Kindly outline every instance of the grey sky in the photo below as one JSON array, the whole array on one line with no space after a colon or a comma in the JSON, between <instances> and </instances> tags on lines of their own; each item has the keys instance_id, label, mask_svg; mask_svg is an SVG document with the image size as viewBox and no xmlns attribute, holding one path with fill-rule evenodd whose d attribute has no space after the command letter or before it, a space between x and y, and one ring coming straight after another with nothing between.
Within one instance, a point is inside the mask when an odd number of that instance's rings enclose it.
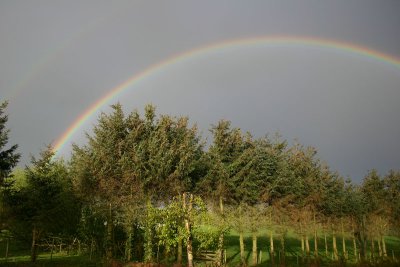
<instances>
[{"instance_id":1,"label":"grey sky","mask_svg":"<svg viewBox=\"0 0 400 267\"><path fill-rule=\"evenodd\" d=\"M259 36L290 35L325 38L353 43L400 58L400 1L347 1L88 1L5 1L0 1L0 98L9 100L9 127L11 131L11 142L19 143L24 165L28 162L29 154L35 154L48 143L56 140L88 107L114 87L146 68L174 55L199 47L232 39L241 39ZM384 173L390 168L399 169L400 161L400 125L398 117L400 110L400 68L369 58L331 49L291 45L279 47L242 47L221 52L204 54L167 67L135 85L108 104L120 101L129 111L135 108L141 110L146 103L156 104L159 112L177 115L188 115L192 122L197 122L206 138L209 125L223 118L232 120L233 124L258 136L278 131L288 140L298 139L301 143L317 147L321 158L341 174L358 181L373 167ZM97 113L73 138L73 142L84 142L84 130L89 130L96 119ZM61 153L68 156L70 149L68 145Z\"/></svg>"}]
</instances>

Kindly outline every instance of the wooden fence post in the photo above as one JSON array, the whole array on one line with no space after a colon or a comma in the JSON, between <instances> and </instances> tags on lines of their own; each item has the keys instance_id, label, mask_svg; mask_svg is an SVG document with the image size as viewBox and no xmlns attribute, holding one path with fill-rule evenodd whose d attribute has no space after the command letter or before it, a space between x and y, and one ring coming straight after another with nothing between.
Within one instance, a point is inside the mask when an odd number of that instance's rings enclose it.
<instances>
[{"instance_id":1,"label":"wooden fence post","mask_svg":"<svg viewBox=\"0 0 400 267\"><path fill-rule=\"evenodd\" d=\"M51 251L51 255L50 260L52 260L54 245L54 236L52 240Z\"/></svg>"},{"instance_id":2,"label":"wooden fence post","mask_svg":"<svg viewBox=\"0 0 400 267\"><path fill-rule=\"evenodd\" d=\"M6 249L5 258L5 262L7 262L8 258L9 244L9 238L7 237Z\"/></svg>"}]
</instances>

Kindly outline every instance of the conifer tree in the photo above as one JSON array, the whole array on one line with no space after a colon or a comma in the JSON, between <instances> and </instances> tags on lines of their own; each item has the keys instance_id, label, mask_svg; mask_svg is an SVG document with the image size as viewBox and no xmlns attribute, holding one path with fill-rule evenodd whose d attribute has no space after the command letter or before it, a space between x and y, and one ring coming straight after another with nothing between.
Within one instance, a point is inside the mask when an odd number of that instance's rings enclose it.
<instances>
[{"instance_id":1,"label":"conifer tree","mask_svg":"<svg viewBox=\"0 0 400 267\"><path fill-rule=\"evenodd\" d=\"M61 236L64 235L71 235L76 233L77 225L79 221L80 211L80 205L72 190L72 184L66 166L62 160L53 159L54 153L52 147L48 146L45 150L42 151L38 159L32 157L31 166L27 167L25 171L26 179L26 185L16 189L12 188L8 193L6 200L9 208L7 212L11 221L10 228L13 232L27 236L31 236L31 260L35 262L37 255L37 243L39 239L49 234Z\"/></svg>"},{"instance_id":2,"label":"conifer tree","mask_svg":"<svg viewBox=\"0 0 400 267\"><path fill-rule=\"evenodd\" d=\"M20 154L16 152L18 147L19 146L15 144L10 147L7 146L9 139L9 133L10 131L6 128L6 124L8 120L8 116L5 112L6 107L7 109L8 102L0 103L0 187L7 186L7 180L12 170L17 164L20 157Z\"/></svg>"},{"instance_id":3,"label":"conifer tree","mask_svg":"<svg viewBox=\"0 0 400 267\"><path fill-rule=\"evenodd\" d=\"M166 115L156 116L155 107L149 105L145 107L145 113L143 119L136 110L126 117L120 104L112 105L113 110L111 114L102 114L93 130L93 134L88 136L88 144L81 147L75 145L72 160L72 167L76 188L80 190L84 197L90 191L90 198L86 198L88 205L98 206L107 219L106 240L106 256L111 260L113 248L112 239L114 217L121 218L128 238L126 242L126 258L130 259L134 223L141 223L146 229L145 233L152 233L154 225L145 222L149 214L149 208L167 204L176 196L192 190L199 176L197 173L198 161L202 156L202 146L195 126L189 127L188 119L184 117L177 118ZM152 261L153 239L151 234L145 234L145 249L146 261Z\"/></svg>"},{"instance_id":4,"label":"conifer tree","mask_svg":"<svg viewBox=\"0 0 400 267\"><path fill-rule=\"evenodd\" d=\"M384 180L386 191L386 196L387 204L389 205L390 217L391 224L398 235L400 234L400 171L391 170L385 175Z\"/></svg>"}]
</instances>

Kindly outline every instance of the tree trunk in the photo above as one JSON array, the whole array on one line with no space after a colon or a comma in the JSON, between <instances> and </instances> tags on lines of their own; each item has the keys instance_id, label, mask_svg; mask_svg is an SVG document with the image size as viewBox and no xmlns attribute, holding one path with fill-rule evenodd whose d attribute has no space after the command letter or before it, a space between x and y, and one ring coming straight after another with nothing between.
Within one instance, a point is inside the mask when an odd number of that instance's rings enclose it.
<instances>
[{"instance_id":1,"label":"tree trunk","mask_svg":"<svg viewBox=\"0 0 400 267\"><path fill-rule=\"evenodd\" d=\"M8 258L9 246L9 242L10 238L7 237L6 241L7 239L6 247L5 260L7 263Z\"/></svg>"},{"instance_id":2,"label":"tree trunk","mask_svg":"<svg viewBox=\"0 0 400 267\"><path fill-rule=\"evenodd\" d=\"M383 234L381 237L382 244L383 256L383 257L387 257L387 253L385 240Z\"/></svg>"},{"instance_id":3,"label":"tree trunk","mask_svg":"<svg viewBox=\"0 0 400 267\"><path fill-rule=\"evenodd\" d=\"M52 260L53 253L54 247L54 236L52 239L51 252L50 259Z\"/></svg>"},{"instance_id":4,"label":"tree trunk","mask_svg":"<svg viewBox=\"0 0 400 267\"><path fill-rule=\"evenodd\" d=\"M342 239L342 244L343 258L347 259L346 243L345 242L345 235L344 231L343 218L341 218L341 223Z\"/></svg>"},{"instance_id":5,"label":"tree trunk","mask_svg":"<svg viewBox=\"0 0 400 267\"><path fill-rule=\"evenodd\" d=\"M224 256L223 252L224 250L224 233L222 232L219 237L218 240L217 257L217 266L221 266L224 260L223 258Z\"/></svg>"},{"instance_id":6,"label":"tree trunk","mask_svg":"<svg viewBox=\"0 0 400 267\"><path fill-rule=\"evenodd\" d=\"M183 253L182 246L183 246L182 241L183 241L182 238L179 238L178 240L177 255L177 262L178 266L181 266L182 264L182 257Z\"/></svg>"},{"instance_id":7,"label":"tree trunk","mask_svg":"<svg viewBox=\"0 0 400 267\"><path fill-rule=\"evenodd\" d=\"M217 254L217 266L221 266L222 265L224 254L223 256L224 244L224 233L225 232L221 231L218 241ZM220 196L219 201L220 215L224 221L224 209L223 198L221 197Z\"/></svg>"},{"instance_id":8,"label":"tree trunk","mask_svg":"<svg viewBox=\"0 0 400 267\"><path fill-rule=\"evenodd\" d=\"M377 241L378 245L378 253L379 257L382 257L382 251L381 240L379 237Z\"/></svg>"},{"instance_id":9,"label":"tree trunk","mask_svg":"<svg viewBox=\"0 0 400 267\"><path fill-rule=\"evenodd\" d=\"M270 239L269 237L270 241L270 251L272 255L274 252L274 243L273 236L273 232L271 229L270 234Z\"/></svg>"},{"instance_id":10,"label":"tree trunk","mask_svg":"<svg viewBox=\"0 0 400 267\"><path fill-rule=\"evenodd\" d=\"M373 237L371 240L371 259L374 263L375 259L375 243Z\"/></svg>"},{"instance_id":11,"label":"tree trunk","mask_svg":"<svg viewBox=\"0 0 400 267\"><path fill-rule=\"evenodd\" d=\"M245 250L244 243L244 239L243 232L242 229L239 233L239 237L240 249L240 257L242 266L245 266L246 265L245 262L244 248Z\"/></svg>"},{"instance_id":12,"label":"tree trunk","mask_svg":"<svg viewBox=\"0 0 400 267\"><path fill-rule=\"evenodd\" d=\"M113 236L112 238L113 232L113 225L112 210L112 206L110 202L109 205L109 210L107 220L107 228L106 245L107 249L106 250L106 257L109 262L112 258L113 254Z\"/></svg>"},{"instance_id":13,"label":"tree trunk","mask_svg":"<svg viewBox=\"0 0 400 267\"><path fill-rule=\"evenodd\" d=\"M90 247L89 259L92 260L93 246L94 240L93 242L93 238L92 236Z\"/></svg>"},{"instance_id":14,"label":"tree trunk","mask_svg":"<svg viewBox=\"0 0 400 267\"><path fill-rule=\"evenodd\" d=\"M346 247L345 238L346 237L342 236L342 242L343 256L346 260L347 258L347 252Z\"/></svg>"},{"instance_id":15,"label":"tree trunk","mask_svg":"<svg viewBox=\"0 0 400 267\"><path fill-rule=\"evenodd\" d=\"M333 248L334 260L338 260L338 252L337 248L336 237L335 232L333 232L332 237L332 244Z\"/></svg>"},{"instance_id":16,"label":"tree trunk","mask_svg":"<svg viewBox=\"0 0 400 267\"><path fill-rule=\"evenodd\" d=\"M360 233L360 241L361 245L360 249L361 251L360 255L363 262L366 259L367 255L367 242L365 232L366 234L365 219L365 215L362 216L362 217Z\"/></svg>"},{"instance_id":17,"label":"tree trunk","mask_svg":"<svg viewBox=\"0 0 400 267\"><path fill-rule=\"evenodd\" d=\"M301 239L301 244L302 256L304 256L305 252L305 244L304 237L302 234Z\"/></svg>"},{"instance_id":18,"label":"tree trunk","mask_svg":"<svg viewBox=\"0 0 400 267\"><path fill-rule=\"evenodd\" d=\"M254 232L253 231L252 238L252 254L253 262L253 266L257 265L257 234Z\"/></svg>"},{"instance_id":19,"label":"tree trunk","mask_svg":"<svg viewBox=\"0 0 400 267\"><path fill-rule=\"evenodd\" d=\"M307 257L311 256L310 255L310 252L309 239L307 234L305 237L306 252Z\"/></svg>"},{"instance_id":20,"label":"tree trunk","mask_svg":"<svg viewBox=\"0 0 400 267\"><path fill-rule=\"evenodd\" d=\"M318 240L317 231L315 228L314 235L314 254L315 258L318 258Z\"/></svg>"},{"instance_id":21,"label":"tree trunk","mask_svg":"<svg viewBox=\"0 0 400 267\"><path fill-rule=\"evenodd\" d=\"M125 246L125 258L127 262L131 261L132 251L132 244L133 228L132 224L130 224L127 229L127 240Z\"/></svg>"},{"instance_id":22,"label":"tree trunk","mask_svg":"<svg viewBox=\"0 0 400 267\"><path fill-rule=\"evenodd\" d=\"M193 200L193 196L191 193L189 196L189 203L186 204L186 195L184 192L183 196L184 200L184 204L185 210L187 207L187 215L185 219L185 226L187 233L188 231L187 243L187 247L186 245L187 251L187 266L189 267L193 267L193 250L192 243L191 224L191 220L190 222L192 207Z\"/></svg>"},{"instance_id":23,"label":"tree trunk","mask_svg":"<svg viewBox=\"0 0 400 267\"><path fill-rule=\"evenodd\" d=\"M31 261L34 262L35 262L37 257L36 252L36 247L37 249L36 243L38 236L38 232L35 225L34 226L32 232L32 236L31 253Z\"/></svg>"},{"instance_id":24,"label":"tree trunk","mask_svg":"<svg viewBox=\"0 0 400 267\"><path fill-rule=\"evenodd\" d=\"M324 236L325 250L325 254L327 258L328 256L328 250L327 235L325 231Z\"/></svg>"},{"instance_id":25,"label":"tree trunk","mask_svg":"<svg viewBox=\"0 0 400 267\"><path fill-rule=\"evenodd\" d=\"M353 236L353 244L354 256L356 260L356 262L358 262L358 258L357 247L356 239L354 235Z\"/></svg>"},{"instance_id":26,"label":"tree trunk","mask_svg":"<svg viewBox=\"0 0 400 267\"><path fill-rule=\"evenodd\" d=\"M151 217L150 210L152 205L149 199L147 202L147 214L148 218L145 223L144 236L144 260L146 263L150 263L154 261L153 258L153 239L152 226L150 222L150 215Z\"/></svg>"},{"instance_id":27,"label":"tree trunk","mask_svg":"<svg viewBox=\"0 0 400 267\"><path fill-rule=\"evenodd\" d=\"M313 215L314 225L314 256L317 260L318 258L318 240L317 229L316 216L314 211Z\"/></svg>"},{"instance_id":28,"label":"tree trunk","mask_svg":"<svg viewBox=\"0 0 400 267\"><path fill-rule=\"evenodd\" d=\"M271 265L274 266L275 266L274 250L274 245L273 232L271 229L270 234L270 253Z\"/></svg>"},{"instance_id":29,"label":"tree trunk","mask_svg":"<svg viewBox=\"0 0 400 267\"><path fill-rule=\"evenodd\" d=\"M286 260L285 255L286 257L285 248L285 233L282 233L281 236L281 247L282 251L281 256L281 266L285 266L286 265L285 260Z\"/></svg>"},{"instance_id":30,"label":"tree trunk","mask_svg":"<svg viewBox=\"0 0 400 267\"><path fill-rule=\"evenodd\" d=\"M224 213L224 209L223 198L221 197L219 197L219 202L220 212L222 216Z\"/></svg>"}]
</instances>

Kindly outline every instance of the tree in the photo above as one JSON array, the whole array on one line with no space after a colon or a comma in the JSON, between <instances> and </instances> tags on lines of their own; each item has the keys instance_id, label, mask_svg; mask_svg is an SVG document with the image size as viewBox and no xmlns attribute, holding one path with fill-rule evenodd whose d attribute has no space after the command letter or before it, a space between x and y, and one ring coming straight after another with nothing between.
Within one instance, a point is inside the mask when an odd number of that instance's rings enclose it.
<instances>
[{"instance_id":1,"label":"tree","mask_svg":"<svg viewBox=\"0 0 400 267\"><path fill-rule=\"evenodd\" d=\"M256 204L256 205L249 206L248 211L248 216L249 220L248 223L248 227L252 235L252 265L254 266L258 264L258 251L257 240L259 232L264 223L264 222L261 218L266 213L266 209L264 205L260 204Z\"/></svg>"},{"instance_id":2,"label":"tree","mask_svg":"<svg viewBox=\"0 0 400 267\"><path fill-rule=\"evenodd\" d=\"M305 147L296 142L290 149L288 158L289 162L289 168L291 171L293 182L291 186L292 190L292 199L290 204L298 211L298 215L296 219L298 222L299 231L301 235L302 249L305 241L305 250L308 257L310 256L310 250L309 237L313 235L314 237L314 251L315 259L318 260L318 248L317 213L319 206L325 194L325 188L326 181L323 179L328 176L321 175L322 171L320 160L316 157L317 153L316 149L312 147Z\"/></svg>"},{"instance_id":3,"label":"tree","mask_svg":"<svg viewBox=\"0 0 400 267\"><path fill-rule=\"evenodd\" d=\"M246 203L242 202L243 203L240 203L236 206L229 205L227 211L227 215L229 219L230 226L236 231L239 233L240 258L241 264L242 266L246 266L245 252L244 235L244 234L248 228L247 220L247 216L248 206Z\"/></svg>"},{"instance_id":4,"label":"tree","mask_svg":"<svg viewBox=\"0 0 400 267\"><path fill-rule=\"evenodd\" d=\"M198 136L196 126L189 127L188 118L184 117L175 118L167 115L155 116L155 108L152 106L147 106L145 110L145 118L141 124L140 131L141 138L138 138L137 130L131 131L135 134L128 136L129 146L129 151L127 154L127 160L131 162L132 166L130 175L137 178L142 189L143 197L154 206L165 205L172 201L173 198L192 191L202 172L199 168L201 168L201 161L203 157L202 145ZM183 238L178 241L178 261L180 261L182 253L182 246ZM152 248L152 241L148 239L145 254L150 256ZM136 126L139 117L135 114L132 118ZM147 261L152 261L152 257L148 257Z\"/></svg>"},{"instance_id":5,"label":"tree","mask_svg":"<svg viewBox=\"0 0 400 267\"><path fill-rule=\"evenodd\" d=\"M385 188L385 181L380 176L376 170L372 169L364 178L361 188L361 191L363 195L364 203L366 210L366 216L365 221L366 225L366 229L369 234L370 239L371 243L371 254L374 259L375 243L377 240L381 255L387 256L384 235L387 234L390 218L390 204L387 203L387 191Z\"/></svg>"},{"instance_id":6,"label":"tree","mask_svg":"<svg viewBox=\"0 0 400 267\"><path fill-rule=\"evenodd\" d=\"M234 188L232 183L230 181L232 178L230 167L234 160L239 156L242 151L242 137L239 129L231 129L230 121L220 120L217 125L212 126L211 132L213 136L213 143L210 147L208 153L208 160L211 164L206 177L199 182L199 187L208 200L212 200L214 202L219 204L215 206L219 206L221 214L223 211L223 207L224 201L231 202Z\"/></svg>"},{"instance_id":7,"label":"tree","mask_svg":"<svg viewBox=\"0 0 400 267\"><path fill-rule=\"evenodd\" d=\"M135 111L126 116L120 104L112 105L112 114L102 114L94 128L92 135L87 135L89 143L81 147L75 146L72 159L72 167L76 188L85 196L89 191L91 197L87 199L87 205L98 206L103 214L107 214L106 245L106 257L111 260L113 248L112 237L114 218L121 218L128 238L126 245L126 258L130 259L130 245L135 221L145 227L145 249L146 261L153 261L152 255L153 245L152 231L153 226L146 221L150 214L151 207L157 208L161 205L167 204L176 196L192 190L199 176L198 163L202 156L202 145L198 136L196 126L189 127L188 119L184 117L177 118L166 115L156 116L154 107L150 105L145 107L144 119ZM137 220L140 216L142 221Z\"/></svg>"},{"instance_id":8,"label":"tree","mask_svg":"<svg viewBox=\"0 0 400 267\"><path fill-rule=\"evenodd\" d=\"M386 203L389 205L390 219L391 224L399 236L400 232L400 171L391 170L385 175L384 180L386 195Z\"/></svg>"},{"instance_id":9,"label":"tree","mask_svg":"<svg viewBox=\"0 0 400 267\"><path fill-rule=\"evenodd\" d=\"M213 136L213 144L211 145L207 154L208 170L207 174L204 178L200 180L197 186L198 190L205 199L215 207L219 207L216 210L220 217L221 222L219 231L220 235L217 254L219 258L217 262L222 263L222 255L224 240L224 234L229 227L224 210L224 201L231 202L233 193L232 175L229 167L242 151L241 147L242 137L239 129L231 129L231 125L230 121L220 120L217 125L213 125L211 130L210 130Z\"/></svg>"},{"instance_id":10,"label":"tree","mask_svg":"<svg viewBox=\"0 0 400 267\"><path fill-rule=\"evenodd\" d=\"M213 135L213 144L209 147L208 155L210 164L209 171L206 176L202 179L198 185L203 194L203 196L216 206L219 206L219 213L222 221L225 221L224 206L225 203L232 205L255 204L260 201L261 184L263 177L260 172L262 155L250 133L242 134L241 130L237 128L231 128L231 122L222 120L212 127L211 132ZM222 225L218 251L219 261L221 263L224 238L223 234L228 226L228 223ZM241 245L243 237L241 235L240 240Z\"/></svg>"},{"instance_id":11,"label":"tree","mask_svg":"<svg viewBox=\"0 0 400 267\"><path fill-rule=\"evenodd\" d=\"M9 176L12 170L17 164L20 157L20 154L16 152L18 145L15 144L8 148L6 146L9 140L9 135L10 130L6 129L6 124L8 120L8 115L5 114L5 109L7 108L8 102L0 103L0 186L2 187L7 185L6 180Z\"/></svg>"},{"instance_id":12,"label":"tree","mask_svg":"<svg viewBox=\"0 0 400 267\"><path fill-rule=\"evenodd\" d=\"M54 159L54 153L52 147L48 146L45 150L41 152L39 160L33 157L31 162L32 166L27 167L25 171L26 179L26 185L21 188L12 189L7 193L8 214L12 221L11 230L29 235L27 231L31 231L31 260L35 262L37 254L36 250L38 240L48 234L57 235L70 235L76 232L80 214L80 204L73 194L71 181L66 167L63 161Z\"/></svg>"},{"instance_id":13,"label":"tree","mask_svg":"<svg viewBox=\"0 0 400 267\"><path fill-rule=\"evenodd\" d=\"M82 147L74 146L71 164L74 178L75 187L89 206L96 207L102 211L106 218L106 256L109 261L113 257L113 236L114 218L120 199L124 192L124 178L131 178L124 175L124 166L123 155L127 152L125 139L128 134L124 114L121 105L117 104L112 106L113 112L109 115L102 113L97 124L93 130L93 136L86 135L89 140L88 144Z\"/></svg>"}]
</instances>

